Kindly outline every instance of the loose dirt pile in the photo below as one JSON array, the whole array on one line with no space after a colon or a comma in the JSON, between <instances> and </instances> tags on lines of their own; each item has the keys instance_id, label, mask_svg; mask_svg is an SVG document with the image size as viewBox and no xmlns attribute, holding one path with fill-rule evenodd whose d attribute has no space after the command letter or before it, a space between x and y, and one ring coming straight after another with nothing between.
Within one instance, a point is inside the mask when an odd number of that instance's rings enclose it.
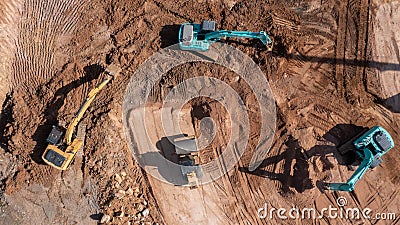
<instances>
[{"instance_id":1,"label":"loose dirt pile","mask_svg":"<svg viewBox=\"0 0 400 225\"><path fill-rule=\"evenodd\" d=\"M392 45L380 46L382 36L373 33L381 28L387 32L394 28L381 25L384 18L389 17L398 23L396 16L388 16L390 9L399 11L396 3L387 3L382 10L379 4L366 1L276 1L270 4L263 1L148 1L98 1L52 0L47 5L37 0L26 0L19 3L0 3L0 8L9 13L0 18L0 24L8 29L0 29L0 50L1 56L0 81L7 80L7 85L1 86L2 109L0 125L0 166L2 214L0 222L6 224L15 222L58 223L95 223L100 220L118 224L130 222L181 224L191 222L191 218L168 213L168 206L179 212L194 203L204 217L215 219L207 221L224 224L269 223L257 217L257 209L267 203L279 207L291 206L320 208L335 203L338 193L334 192L321 193L316 186L317 180L344 181L353 173L343 165L335 147L365 127L381 125L391 133L399 146L399 115L385 107L384 101L397 94L399 85L398 70L399 56L394 53L392 61L386 61L379 49L388 48L398 54L398 34L394 36ZM164 77L153 97L156 102L161 100L169 88L190 77L207 75L220 79L231 85L239 94L248 108L251 128L249 145L239 164L225 176L193 195L203 201L203 206L197 201L179 205L179 196L188 197L184 189L177 194L147 177L134 160L125 142L122 126L121 106L125 89L134 71L149 57L160 49L177 42L179 24L186 21L199 22L204 19L216 20L220 29L265 31L273 37L275 45L273 53L267 53L259 41L230 39L225 42L244 52L256 62L268 79L274 94L278 110L277 130L270 154L259 169L250 174L246 169L258 140L260 125L257 102L245 82L236 79L235 73L215 65L202 63L186 64L169 71ZM54 124L60 121L69 123L87 94L101 79L102 68L111 63L118 63L122 69L122 74L114 79L99 95L86 113L82 122L87 124L86 144L69 171L61 172L44 165L40 158L46 146L46 138ZM383 166L366 175L353 193L343 193L351 206L398 212L399 179L397 158L398 148L385 155ZM196 99L191 102L193 125L197 136L201 131L199 120L209 115L217 121L225 118L223 107L209 99ZM220 154L229 136L224 129L219 129L211 147L202 152L203 161L207 162ZM333 222L325 218L326 223L372 223L385 221L338 220ZM391 70L395 86L388 90L385 72ZM320 221L304 220L304 224L315 224ZM270 222L280 224L281 220L274 218ZM398 100L390 100L392 105L398 106ZM205 223L201 218L196 218L198 223ZM211 215L213 210L222 214ZM288 221L294 224L300 221Z\"/></svg>"}]
</instances>

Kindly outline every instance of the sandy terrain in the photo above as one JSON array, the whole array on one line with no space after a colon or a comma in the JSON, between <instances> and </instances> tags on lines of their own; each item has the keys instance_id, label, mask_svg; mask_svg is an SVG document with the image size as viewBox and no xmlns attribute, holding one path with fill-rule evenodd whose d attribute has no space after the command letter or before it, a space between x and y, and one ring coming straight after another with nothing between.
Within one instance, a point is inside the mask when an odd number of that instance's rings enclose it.
<instances>
[{"instance_id":1,"label":"sandy terrain","mask_svg":"<svg viewBox=\"0 0 400 225\"><path fill-rule=\"evenodd\" d=\"M382 87L383 93L382 98L386 100L386 105L395 112L400 113L400 72L400 64L399 66L400 54L399 46L400 40L400 34L396 31L395 27L398 27L400 20L400 16L398 12L400 12L400 6L399 2L392 2L380 5L376 13L376 21L374 25L375 44L375 48L373 51L373 59L378 62L383 62L386 64L380 66L377 71ZM378 47L380 46L386 46L384 47Z\"/></svg>"},{"instance_id":2,"label":"sandy terrain","mask_svg":"<svg viewBox=\"0 0 400 225\"><path fill-rule=\"evenodd\" d=\"M0 20L1 27L0 28L0 59L0 101L3 103L10 89L11 86L10 81L12 70L12 64L15 57L15 45L16 37L18 34L18 29L16 25L21 18L20 12L22 1L3 1L0 4L0 10L4 13Z\"/></svg>"},{"instance_id":3,"label":"sandy terrain","mask_svg":"<svg viewBox=\"0 0 400 225\"><path fill-rule=\"evenodd\" d=\"M275 1L271 3L256 0L246 1L138 1L134 0L112 1L51 0L46 4L37 0L21 0L0 2L0 8L3 13L0 17L0 98L2 105L0 124L0 224L26 223L45 224L94 224L109 215L111 224L283 224L398 224L400 216L393 220L335 219L328 218L283 220L279 218L259 219L256 211L267 203L268 207L313 207L319 211L329 205L337 206L336 199L341 196L346 197L348 207L370 208L375 212L400 212L398 147L385 154L383 165L366 174L352 193L322 192L317 188L317 181L345 181L353 173L343 162L335 147L364 128L380 124L392 134L395 144L399 146L399 104L400 80L399 75L400 3L396 1ZM200 22L203 18L217 20L219 29L266 31L274 40L275 45L272 53L265 52L258 41L228 39L226 43L244 52L261 68L270 85L276 101L277 117L274 141L268 156L257 170L250 173L247 169L260 135L260 109L248 84L231 71L216 65L204 63L188 63L172 69L161 78L152 92L153 101L148 114L151 138L148 146L138 146L137 152L154 152L164 150L150 147L165 137L156 119L160 116L159 107L170 89L186 79L204 75L222 80L235 90L246 105L250 123L249 142L239 162L223 177L196 189L171 185L154 178L140 168L127 144L123 131L122 104L126 88L132 77L137 68L155 52L177 42L178 25L186 21ZM39 159L46 146L45 140L53 125L60 121L69 122L87 94L102 78L103 67L111 63L118 63L122 69L122 74L114 79L98 96L83 118L83 123L87 124L86 143L69 170L61 172L47 166ZM210 117L215 120L216 135L211 145L200 152L201 161L205 164L223 153L229 138L229 130L232 126L222 105L207 98L200 98L189 102L183 113L182 125L188 134L201 135L201 118ZM133 136L137 139L144 138L139 126ZM144 115L136 114L137 125ZM156 165L148 168L160 171Z\"/></svg>"}]
</instances>

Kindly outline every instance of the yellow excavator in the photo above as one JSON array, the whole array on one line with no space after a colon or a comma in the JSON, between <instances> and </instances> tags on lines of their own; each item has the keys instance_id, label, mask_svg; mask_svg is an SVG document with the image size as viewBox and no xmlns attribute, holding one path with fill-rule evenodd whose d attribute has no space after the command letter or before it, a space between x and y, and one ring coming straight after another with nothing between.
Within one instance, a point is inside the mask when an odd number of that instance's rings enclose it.
<instances>
[{"instance_id":1,"label":"yellow excavator","mask_svg":"<svg viewBox=\"0 0 400 225\"><path fill-rule=\"evenodd\" d=\"M78 127L77 132L75 132L75 129L78 124L86 111L95 98L99 91L103 89L106 85L120 70L117 66L113 65L109 65L105 70L106 78L101 81L95 88L90 91L87 98L80 108L71 122L66 129L61 126L53 126L52 130L47 139L48 144L49 143L42 156L43 161L53 167L60 170L65 170L68 168L77 152L83 147L84 141L84 133L82 136L82 128Z\"/></svg>"}]
</instances>

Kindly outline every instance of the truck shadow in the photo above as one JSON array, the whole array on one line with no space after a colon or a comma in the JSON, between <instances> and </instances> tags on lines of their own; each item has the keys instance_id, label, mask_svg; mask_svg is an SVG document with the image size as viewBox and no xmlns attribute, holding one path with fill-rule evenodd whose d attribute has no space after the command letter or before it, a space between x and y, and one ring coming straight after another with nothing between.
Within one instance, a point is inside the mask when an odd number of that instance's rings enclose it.
<instances>
[{"instance_id":1,"label":"truck shadow","mask_svg":"<svg viewBox=\"0 0 400 225\"><path fill-rule=\"evenodd\" d=\"M136 154L136 158L141 166L157 169L158 173L150 173L157 179L178 186L187 184L187 180L183 175L179 163L178 156L175 150L175 145L171 141L178 137L182 137L184 135L175 135L173 136L163 137L156 143L156 147L159 151L149 151L144 153L140 153Z\"/></svg>"},{"instance_id":2,"label":"truck shadow","mask_svg":"<svg viewBox=\"0 0 400 225\"><path fill-rule=\"evenodd\" d=\"M260 167L251 172L245 167L240 167L239 171L279 181L281 185L281 194L293 193L292 188L301 194L303 191L314 188L313 182L310 176L310 170L312 165L309 159L316 157L320 159L322 170L321 172L331 170L334 166L331 161L328 160L327 156L329 155L335 157L339 165L354 165L356 162L356 156L354 152L352 152L344 156L340 155L337 149L338 146L342 145L364 130L366 128L350 124L338 124L326 133L323 138L327 143L331 143L333 145L317 145L306 151L302 148L294 137L290 136L284 145L285 150L281 153L270 157L264 160ZM282 173L276 173L278 163L283 163Z\"/></svg>"},{"instance_id":3,"label":"truck shadow","mask_svg":"<svg viewBox=\"0 0 400 225\"><path fill-rule=\"evenodd\" d=\"M45 120L43 124L39 125L33 135L32 138L36 143L33 151L30 156L32 160L39 164L45 164L41 157L47 145L48 144L46 140L48 136L51 131L53 125L58 125L58 117L60 108L64 105L67 94L73 90L84 84L92 81L98 78L100 74L105 70L99 65L94 64L89 66L84 67L85 74L86 75L60 88L56 91L54 96L52 100L48 103L44 112L44 116ZM78 108L75 110L78 111Z\"/></svg>"},{"instance_id":4,"label":"truck shadow","mask_svg":"<svg viewBox=\"0 0 400 225\"><path fill-rule=\"evenodd\" d=\"M175 145L169 140L175 140L173 139L181 137L184 135L173 135L175 136L163 137L156 143L156 145L157 149L161 152L159 153L165 157L163 158L165 158L170 161L177 164L179 163L178 158L178 154L177 156L175 149Z\"/></svg>"}]
</instances>

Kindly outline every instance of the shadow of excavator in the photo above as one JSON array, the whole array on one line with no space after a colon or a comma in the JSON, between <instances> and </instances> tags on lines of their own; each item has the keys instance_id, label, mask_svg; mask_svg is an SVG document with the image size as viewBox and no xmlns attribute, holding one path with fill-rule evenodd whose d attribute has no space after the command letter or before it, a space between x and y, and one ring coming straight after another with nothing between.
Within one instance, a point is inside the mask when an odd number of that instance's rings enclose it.
<instances>
[{"instance_id":1,"label":"shadow of excavator","mask_svg":"<svg viewBox=\"0 0 400 225\"><path fill-rule=\"evenodd\" d=\"M136 153L136 158L142 166L150 167L157 170L160 177L154 176L159 179L175 185L181 186L187 184L186 178L182 174L179 163L179 158L175 150L175 145L171 141L177 138L185 136L184 134L178 135L163 137L156 143L156 147L159 151L150 151L142 153Z\"/></svg>"},{"instance_id":2,"label":"shadow of excavator","mask_svg":"<svg viewBox=\"0 0 400 225\"><path fill-rule=\"evenodd\" d=\"M398 94L388 98L383 101L383 105L388 109L394 113L400 113L400 93Z\"/></svg>"},{"instance_id":3,"label":"shadow of excavator","mask_svg":"<svg viewBox=\"0 0 400 225\"><path fill-rule=\"evenodd\" d=\"M180 25L175 24L173 25L167 25L163 26L160 32L161 42L161 48L165 48L167 47L178 43L178 37L179 33Z\"/></svg>"},{"instance_id":4,"label":"shadow of excavator","mask_svg":"<svg viewBox=\"0 0 400 225\"><path fill-rule=\"evenodd\" d=\"M339 164L349 166L358 164L356 153L350 152L345 155L339 154L337 147L342 145L350 140L350 139L366 129L366 128L350 124L338 124L326 133L322 138L335 145L317 145L306 151L301 147L296 139L291 136L288 139L285 143L286 150L279 154L271 156L263 161L259 168L252 172L248 171L248 167L240 167L239 171L270 179L279 181L281 184L281 194L292 193L291 189L295 189L297 192L301 193L308 189L312 189L314 186L310 176L310 162L307 160L313 157L318 157L321 159L323 170L329 170L335 166L327 159L327 155L333 155ZM275 166L269 166L279 164L282 160L284 164L282 172L278 173L275 170Z\"/></svg>"}]
</instances>

